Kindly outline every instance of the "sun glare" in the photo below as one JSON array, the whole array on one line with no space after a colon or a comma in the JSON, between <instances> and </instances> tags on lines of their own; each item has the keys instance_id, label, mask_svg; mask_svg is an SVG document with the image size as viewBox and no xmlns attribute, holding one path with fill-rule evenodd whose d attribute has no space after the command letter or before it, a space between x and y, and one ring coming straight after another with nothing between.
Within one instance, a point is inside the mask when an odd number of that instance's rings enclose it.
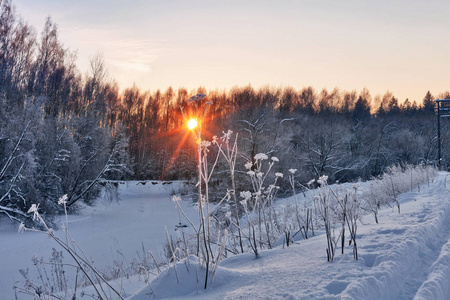
<instances>
[{"instance_id":1,"label":"sun glare","mask_svg":"<svg viewBox=\"0 0 450 300\"><path fill-rule=\"evenodd\" d=\"M187 123L188 128L192 130L193 129L196 127L197 127L197 120L195 119L190 119Z\"/></svg>"}]
</instances>

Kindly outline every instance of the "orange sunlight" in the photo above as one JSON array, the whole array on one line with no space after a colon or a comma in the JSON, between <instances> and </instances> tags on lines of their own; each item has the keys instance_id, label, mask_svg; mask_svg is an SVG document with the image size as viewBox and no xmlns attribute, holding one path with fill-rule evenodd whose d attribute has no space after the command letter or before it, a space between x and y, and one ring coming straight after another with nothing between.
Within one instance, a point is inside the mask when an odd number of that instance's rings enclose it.
<instances>
[{"instance_id":1,"label":"orange sunlight","mask_svg":"<svg viewBox=\"0 0 450 300\"><path fill-rule=\"evenodd\" d=\"M197 120L193 118L192 118L188 120L187 125L190 130L192 130L197 127Z\"/></svg>"}]
</instances>

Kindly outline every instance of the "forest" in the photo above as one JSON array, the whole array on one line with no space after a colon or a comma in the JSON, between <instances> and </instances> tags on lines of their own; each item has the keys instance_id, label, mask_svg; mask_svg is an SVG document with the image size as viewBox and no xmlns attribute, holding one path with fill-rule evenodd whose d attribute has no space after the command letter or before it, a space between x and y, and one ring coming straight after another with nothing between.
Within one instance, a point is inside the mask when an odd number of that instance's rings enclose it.
<instances>
[{"instance_id":1,"label":"forest","mask_svg":"<svg viewBox=\"0 0 450 300\"><path fill-rule=\"evenodd\" d=\"M89 70L78 70L76 52L64 47L59 38L57 25L49 18L39 34L20 17L9 0L0 0L0 215L19 222L31 222L31 216L26 213L31 204L38 204L43 216L50 216L62 212L56 201L63 195L67 195L69 208L80 200L90 205L104 187L113 194L119 180L182 180L196 184L197 169L196 142L185 123L189 116L202 116L202 139L210 140L231 130L238 135L237 176L241 185L247 180L244 164L252 161L258 152L278 157L277 172L285 172L292 168L296 168L295 181L299 189L313 178L328 176L330 182L343 182L376 177L393 165L437 165L437 126L435 108L436 99L450 98L449 90L433 96L430 91L424 91L424 98L419 100L399 99L389 91L382 95L372 95L368 89L347 91L338 88L317 90L312 87L270 87L236 86L228 90L206 90L203 86L193 90L170 87L164 90L148 91L136 86L122 88L110 77L101 54L93 54ZM230 185L224 161L218 161L216 172L210 186L220 198ZM448 122L442 121L442 168L447 168L449 143ZM207 96L197 101L188 101L199 93ZM290 183L282 181L280 194Z\"/></svg>"}]
</instances>

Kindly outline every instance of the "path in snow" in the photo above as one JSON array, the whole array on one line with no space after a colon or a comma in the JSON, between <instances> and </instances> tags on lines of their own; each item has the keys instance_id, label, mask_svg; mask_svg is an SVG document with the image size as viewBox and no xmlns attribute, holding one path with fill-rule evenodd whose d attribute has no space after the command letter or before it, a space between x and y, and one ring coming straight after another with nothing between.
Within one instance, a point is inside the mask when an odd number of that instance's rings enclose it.
<instances>
[{"instance_id":1,"label":"path in snow","mask_svg":"<svg viewBox=\"0 0 450 300\"><path fill-rule=\"evenodd\" d=\"M419 295L424 295L426 287L422 287L423 283L434 276L433 266L443 253L449 252L445 247L448 243L450 236L450 205L448 201L450 198L450 194L446 187L447 176L441 176L437 178L436 184L438 188L435 190L428 189L423 196L423 209L421 213L411 213L412 217L408 219L407 216L403 216L404 219L403 224L412 226L407 241L403 240L403 245L407 247L411 244L415 246L408 251L414 251L411 256L418 259L413 264L416 268L415 272L409 271L403 278L401 291L399 297L405 299L416 297L416 299L420 299ZM442 206L438 204L436 208L432 209L434 202L440 202ZM436 299L436 297L426 297L422 299Z\"/></svg>"},{"instance_id":2,"label":"path in snow","mask_svg":"<svg viewBox=\"0 0 450 300\"><path fill-rule=\"evenodd\" d=\"M393 220L385 225L381 223L378 229L373 230L368 234L372 236L370 243L361 247L361 256L365 263L371 270L357 282L353 282L342 295L354 297L364 295L364 299L413 299L419 289L421 295L425 292L422 287L423 282L429 279L432 265L439 257L443 248L450 236L450 207L449 203L450 193L446 185L447 173L440 173L432 185L421 193L408 193L401 195L399 199L402 204L402 214L390 214ZM386 242L381 242L383 234L386 238ZM426 297L422 299L440 299Z\"/></svg>"}]
</instances>

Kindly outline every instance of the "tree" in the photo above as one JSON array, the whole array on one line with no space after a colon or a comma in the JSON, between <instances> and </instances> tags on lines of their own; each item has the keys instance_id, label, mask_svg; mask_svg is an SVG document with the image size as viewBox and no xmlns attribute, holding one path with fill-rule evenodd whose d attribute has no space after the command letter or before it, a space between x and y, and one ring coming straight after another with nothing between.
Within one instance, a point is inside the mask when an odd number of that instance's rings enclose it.
<instances>
[{"instance_id":1,"label":"tree","mask_svg":"<svg viewBox=\"0 0 450 300\"><path fill-rule=\"evenodd\" d=\"M299 97L300 105L302 109L303 110L308 113L313 113L315 108L316 96L314 89L312 87L308 87L303 89L302 90Z\"/></svg>"},{"instance_id":2,"label":"tree","mask_svg":"<svg viewBox=\"0 0 450 300\"><path fill-rule=\"evenodd\" d=\"M19 186L20 182L20 179L23 175L22 171L25 165L26 161L22 160L17 166L17 161L20 161L21 152L20 149L22 143L29 128L30 122L28 122L14 144L11 144L11 149L7 151L6 156L0 160L0 214L4 214L11 220L21 222L29 216L25 212L24 208L21 204L21 200L25 200L24 195Z\"/></svg>"},{"instance_id":3,"label":"tree","mask_svg":"<svg viewBox=\"0 0 450 300\"><path fill-rule=\"evenodd\" d=\"M344 180L359 172L362 167L362 163L359 157L350 155L351 143L353 137L350 128L350 122L337 115L323 115L312 118L307 117L297 120L294 131L296 134L291 138L292 152L292 156L297 166L302 168L303 172L307 173L302 180L308 181L312 178L317 178L323 175L329 176L331 180Z\"/></svg>"},{"instance_id":4,"label":"tree","mask_svg":"<svg viewBox=\"0 0 450 300\"><path fill-rule=\"evenodd\" d=\"M83 96L84 98L83 105L86 111L94 110L96 115L101 115L102 118L104 118L106 111L107 99L108 93L106 81L107 77L107 73L102 55L98 54L90 59L90 72L86 76L84 87Z\"/></svg>"},{"instance_id":5,"label":"tree","mask_svg":"<svg viewBox=\"0 0 450 300\"><path fill-rule=\"evenodd\" d=\"M96 152L92 153L88 160L85 160L68 195L67 206L70 206L80 200L89 201L92 197L92 189L111 184L108 180L112 174L121 173L125 171L131 173L126 164L129 156L124 152L127 146L127 139L122 136L117 136L120 138L113 142L113 148L109 152L106 159L102 160L105 156L101 155L104 149L96 149ZM83 172L88 169L91 169L91 172ZM94 193L94 197L98 196L98 193ZM94 165L96 168L92 170L92 165ZM121 176L116 175L116 178Z\"/></svg>"},{"instance_id":6,"label":"tree","mask_svg":"<svg viewBox=\"0 0 450 300\"><path fill-rule=\"evenodd\" d=\"M359 97L354 106L354 108L352 114L352 118L354 122L354 123L358 123L363 122L363 123L367 122L370 118L370 105L367 99L360 96Z\"/></svg>"},{"instance_id":7,"label":"tree","mask_svg":"<svg viewBox=\"0 0 450 300\"><path fill-rule=\"evenodd\" d=\"M422 110L426 113L434 114L435 112L435 101L434 97L430 92L428 90L422 102Z\"/></svg>"},{"instance_id":8,"label":"tree","mask_svg":"<svg viewBox=\"0 0 450 300\"><path fill-rule=\"evenodd\" d=\"M342 100L341 98L341 94L338 88L336 88L330 93L325 89L322 90L319 96L319 99L318 108L321 113L329 113L338 111L338 107Z\"/></svg>"},{"instance_id":9,"label":"tree","mask_svg":"<svg viewBox=\"0 0 450 300\"><path fill-rule=\"evenodd\" d=\"M63 101L61 94L65 71L65 58L66 52L63 47L58 38L58 32L56 24L52 22L51 18L47 18L44 28L41 34L42 38L39 47L37 56L34 67L34 81L31 82L33 93L39 96L43 96L44 95L48 97L48 102L45 106L45 110L46 114L55 117L58 115L61 102Z\"/></svg>"},{"instance_id":10,"label":"tree","mask_svg":"<svg viewBox=\"0 0 450 300\"><path fill-rule=\"evenodd\" d=\"M392 97L388 104L387 113L391 116L396 116L401 112L400 107L398 103L398 99L394 97Z\"/></svg>"},{"instance_id":11,"label":"tree","mask_svg":"<svg viewBox=\"0 0 450 300\"><path fill-rule=\"evenodd\" d=\"M165 92L163 96L164 101L163 102L163 107L164 109L162 119L164 119L164 127L165 131L169 131L169 123L171 115L172 107L172 101L174 96L174 92L172 87L169 87Z\"/></svg>"},{"instance_id":12,"label":"tree","mask_svg":"<svg viewBox=\"0 0 450 300\"><path fill-rule=\"evenodd\" d=\"M354 110L354 107L358 98L357 95L356 91L352 91L350 92L344 92L343 98L343 102L340 108L341 113L346 114L348 114Z\"/></svg>"},{"instance_id":13,"label":"tree","mask_svg":"<svg viewBox=\"0 0 450 300\"><path fill-rule=\"evenodd\" d=\"M298 102L298 96L294 89L290 87L283 89L283 92L279 106L279 111L285 116L294 109Z\"/></svg>"},{"instance_id":14,"label":"tree","mask_svg":"<svg viewBox=\"0 0 450 300\"><path fill-rule=\"evenodd\" d=\"M32 29L27 24L23 22L13 9L9 0L0 0L0 93L3 95L2 100L5 100L6 107L10 107L17 106L23 109L24 99L26 93L33 61L33 53L35 49L35 35Z\"/></svg>"}]
</instances>

